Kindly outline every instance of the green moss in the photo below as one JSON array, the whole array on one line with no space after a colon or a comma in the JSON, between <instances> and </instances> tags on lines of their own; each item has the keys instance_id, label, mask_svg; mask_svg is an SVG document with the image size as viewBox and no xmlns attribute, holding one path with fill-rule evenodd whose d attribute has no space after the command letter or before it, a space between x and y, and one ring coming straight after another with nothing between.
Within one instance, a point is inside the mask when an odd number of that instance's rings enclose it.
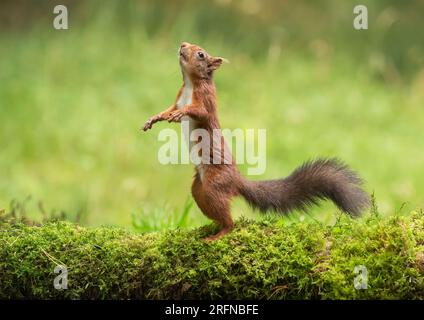
<instances>
[{"instance_id":1,"label":"green moss","mask_svg":"<svg viewBox=\"0 0 424 320\"><path fill-rule=\"evenodd\" d=\"M237 221L235 231L218 242L206 243L201 238L217 230L211 225L190 231L174 230L162 233L136 234L116 228L83 228L67 222L56 222L38 226L29 226L13 223L1 223L0 228L0 298L126 299L130 298L153 299L182 298L283 299L390 299L395 298L424 299L424 212L416 212L404 217L382 218L375 216L355 220L342 216L333 227L311 222L299 222L286 225L280 221L251 221L244 219ZM68 290L56 290L52 282L56 276L54 269L59 264L68 268ZM354 288L355 267L359 265L366 266L368 273L368 289L358 290Z\"/></svg>"}]
</instances>

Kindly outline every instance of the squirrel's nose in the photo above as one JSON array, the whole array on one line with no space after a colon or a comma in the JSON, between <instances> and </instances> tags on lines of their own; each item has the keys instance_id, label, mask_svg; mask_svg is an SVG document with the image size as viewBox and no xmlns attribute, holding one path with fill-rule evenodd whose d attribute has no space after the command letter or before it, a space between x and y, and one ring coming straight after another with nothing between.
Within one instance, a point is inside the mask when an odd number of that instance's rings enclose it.
<instances>
[{"instance_id":1,"label":"squirrel's nose","mask_svg":"<svg viewBox=\"0 0 424 320\"><path fill-rule=\"evenodd\" d=\"M190 45L190 43L186 42L182 42L180 46L180 48L184 48Z\"/></svg>"}]
</instances>

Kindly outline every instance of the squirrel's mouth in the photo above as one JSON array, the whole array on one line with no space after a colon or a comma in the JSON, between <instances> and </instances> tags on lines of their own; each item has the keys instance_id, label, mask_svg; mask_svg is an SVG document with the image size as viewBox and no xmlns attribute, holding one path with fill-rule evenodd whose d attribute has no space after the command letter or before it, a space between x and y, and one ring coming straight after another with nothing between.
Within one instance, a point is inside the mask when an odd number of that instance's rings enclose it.
<instances>
[{"instance_id":1,"label":"squirrel's mouth","mask_svg":"<svg viewBox=\"0 0 424 320\"><path fill-rule=\"evenodd\" d=\"M179 52L180 60L187 61L187 58L182 50L180 48Z\"/></svg>"}]
</instances>

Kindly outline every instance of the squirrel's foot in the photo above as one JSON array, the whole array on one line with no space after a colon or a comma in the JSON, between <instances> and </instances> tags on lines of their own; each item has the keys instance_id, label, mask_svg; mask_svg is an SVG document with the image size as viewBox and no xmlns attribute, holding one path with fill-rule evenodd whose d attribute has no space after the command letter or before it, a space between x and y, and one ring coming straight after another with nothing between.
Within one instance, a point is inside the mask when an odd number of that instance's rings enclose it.
<instances>
[{"instance_id":1,"label":"squirrel's foot","mask_svg":"<svg viewBox=\"0 0 424 320\"><path fill-rule=\"evenodd\" d=\"M233 227L227 227L225 228L224 228L216 234L205 238L203 240L208 242L217 240L224 236L230 232L232 231Z\"/></svg>"}]
</instances>

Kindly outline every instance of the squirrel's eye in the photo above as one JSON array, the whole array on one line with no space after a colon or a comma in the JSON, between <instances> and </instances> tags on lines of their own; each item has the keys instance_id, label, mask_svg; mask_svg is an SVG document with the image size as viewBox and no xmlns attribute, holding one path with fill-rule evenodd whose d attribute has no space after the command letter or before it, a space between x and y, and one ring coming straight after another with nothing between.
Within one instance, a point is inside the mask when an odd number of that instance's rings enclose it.
<instances>
[{"instance_id":1,"label":"squirrel's eye","mask_svg":"<svg viewBox=\"0 0 424 320\"><path fill-rule=\"evenodd\" d=\"M204 56L203 52L200 51L197 53L199 58L203 59L204 57Z\"/></svg>"}]
</instances>

